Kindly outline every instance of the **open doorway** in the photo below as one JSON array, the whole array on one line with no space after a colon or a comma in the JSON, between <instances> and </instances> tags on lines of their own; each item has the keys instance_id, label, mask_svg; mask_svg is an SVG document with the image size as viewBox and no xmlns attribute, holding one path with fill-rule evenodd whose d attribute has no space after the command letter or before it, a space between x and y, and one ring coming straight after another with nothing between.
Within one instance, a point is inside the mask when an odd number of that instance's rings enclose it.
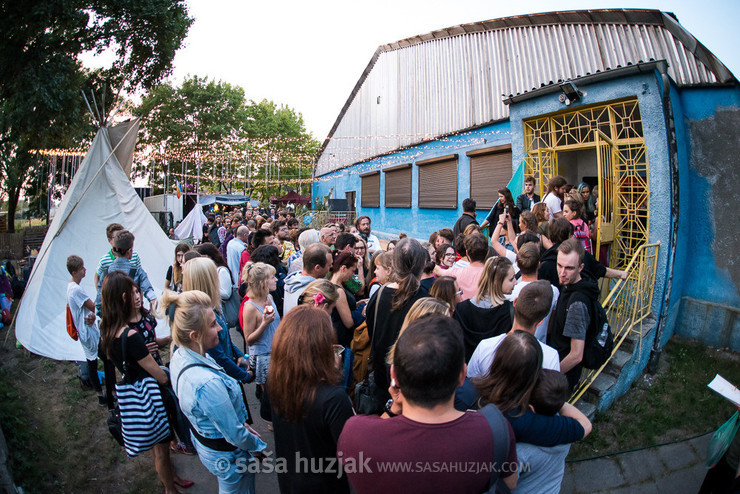
<instances>
[{"instance_id":1,"label":"open doorway","mask_svg":"<svg viewBox=\"0 0 740 494\"><path fill-rule=\"evenodd\" d=\"M595 148L588 148L569 151L557 151L558 174L564 177L569 185L572 185L577 188L580 183L584 182L589 185L590 190L596 190L598 183L597 154Z\"/></svg>"}]
</instances>

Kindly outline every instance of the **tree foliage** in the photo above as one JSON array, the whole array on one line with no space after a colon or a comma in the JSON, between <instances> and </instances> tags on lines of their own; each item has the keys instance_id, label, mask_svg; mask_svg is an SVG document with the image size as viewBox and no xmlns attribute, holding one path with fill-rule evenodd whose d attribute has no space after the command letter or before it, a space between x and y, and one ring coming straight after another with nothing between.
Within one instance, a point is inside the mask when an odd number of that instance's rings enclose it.
<instances>
[{"instance_id":1,"label":"tree foliage","mask_svg":"<svg viewBox=\"0 0 740 494\"><path fill-rule=\"evenodd\" d=\"M172 190L176 179L191 192L193 183L200 185L199 193L245 193L264 200L292 189L301 189L297 178L310 179L311 165L319 144L306 130L301 115L293 110L270 101L247 101L244 90L240 87L195 76L184 81L179 88L166 83L155 88L146 95L135 113L143 117L144 134L140 142L140 155L147 159L139 159L134 171L140 176L148 175L158 192L165 189Z\"/></svg>"},{"instance_id":2,"label":"tree foliage","mask_svg":"<svg viewBox=\"0 0 740 494\"><path fill-rule=\"evenodd\" d=\"M0 180L0 188L9 198L9 230L14 228L14 215L20 193L28 183L30 171L41 169L42 163L37 155L29 154L29 150L55 147L64 148L83 144L93 136L95 130L79 90L95 91L105 102L101 117L117 102L113 91L120 89L131 91L151 88L170 73L175 52L184 39L191 23L183 0L46 0L42 2L0 0L0 32L4 33L0 46ZM112 48L115 58L111 66L93 71L84 69L79 60L80 55L88 51L101 52Z\"/></svg>"}]
</instances>

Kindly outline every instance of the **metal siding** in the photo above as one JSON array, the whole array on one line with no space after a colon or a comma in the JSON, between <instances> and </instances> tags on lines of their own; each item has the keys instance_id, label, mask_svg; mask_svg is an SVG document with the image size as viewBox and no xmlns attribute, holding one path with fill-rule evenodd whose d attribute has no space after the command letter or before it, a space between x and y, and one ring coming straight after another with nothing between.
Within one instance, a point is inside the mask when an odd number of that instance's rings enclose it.
<instances>
[{"instance_id":1,"label":"metal siding","mask_svg":"<svg viewBox=\"0 0 740 494\"><path fill-rule=\"evenodd\" d=\"M507 118L508 110L501 95L519 94L553 83L631 64L662 59L669 61L668 73L678 85L712 84L717 82L717 76L662 25L617 23L603 24L585 23L584 24L523 25L482 30L486 27L450 37L422 37L429 40L414 44L387 45L378 55L375 63L349 105L317 162L316 176L392 151L464 129Z\"/></svg>"}]
</instances>

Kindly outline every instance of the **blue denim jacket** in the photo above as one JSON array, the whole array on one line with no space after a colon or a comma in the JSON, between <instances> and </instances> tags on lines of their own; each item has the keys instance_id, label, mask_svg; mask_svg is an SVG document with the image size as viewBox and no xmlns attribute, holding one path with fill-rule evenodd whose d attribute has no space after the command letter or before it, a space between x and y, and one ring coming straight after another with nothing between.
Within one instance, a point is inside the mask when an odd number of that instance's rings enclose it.
<instances>
[{"instance_id":1,"label":"blue denim jacket","mask_svg":"<svg viewBox=\"0 0 740 494\"><path fill-rule=\"evenodd\" d=\"M207 354L213 358L217 364L221 366L228 375L240 382L248 379L249 375L245 369L236 365L235 360L245 356L232 342L226 321L222 314L214 309L217 321L222 328L219 332L219 344L214 348L207 350Z\"/></svg>"},{"instance_id":2,"label":"blue denim jacket","mask_svg":"<svg viewBox=\"0 0 740 494\"><path fill-rule=\"evenodd\" d=\"M222 368L209 356L202 356L188 348L180 347L175 352L170 363L171 380L182 410L198 433L207 438L224 438L230 443L245 451L253 452L263 450L267 444L246 428L247 413L239 383L224 373ZM208 368L198 366L188 369L179 381L180 371L187 365L193 363L205 364Z\"/></svg>"}]
</instances>

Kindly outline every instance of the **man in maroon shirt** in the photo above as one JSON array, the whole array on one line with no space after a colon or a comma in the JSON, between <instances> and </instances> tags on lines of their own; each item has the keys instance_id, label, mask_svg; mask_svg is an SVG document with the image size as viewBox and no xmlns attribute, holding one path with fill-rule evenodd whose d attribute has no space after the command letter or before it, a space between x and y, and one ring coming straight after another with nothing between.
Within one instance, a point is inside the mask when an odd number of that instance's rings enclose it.
<instances>
[{"instance_id":1,"label":"man in maroon shirt","mask_svg":"<svg viewBox=\"0 0 740 494\"><path fill-rule=\"evenodd\" d=\"M398 339L391 368L391 397L383 418L375 416L354 416L347 421L338 441L338 457L351 484L358 494L382 492L424 493L431 492L479 493L487 491L492 481L492 468L510 489L515 488L517 477L517 462L515 438L509 423L509 457L503 464L494 464L494 438L487 419L477 412L461 412L454 409L454 391L462 384L466 374L461 330L457 322L446 316L428 315L410 324Z\"/></svg>"}]
</instances>

